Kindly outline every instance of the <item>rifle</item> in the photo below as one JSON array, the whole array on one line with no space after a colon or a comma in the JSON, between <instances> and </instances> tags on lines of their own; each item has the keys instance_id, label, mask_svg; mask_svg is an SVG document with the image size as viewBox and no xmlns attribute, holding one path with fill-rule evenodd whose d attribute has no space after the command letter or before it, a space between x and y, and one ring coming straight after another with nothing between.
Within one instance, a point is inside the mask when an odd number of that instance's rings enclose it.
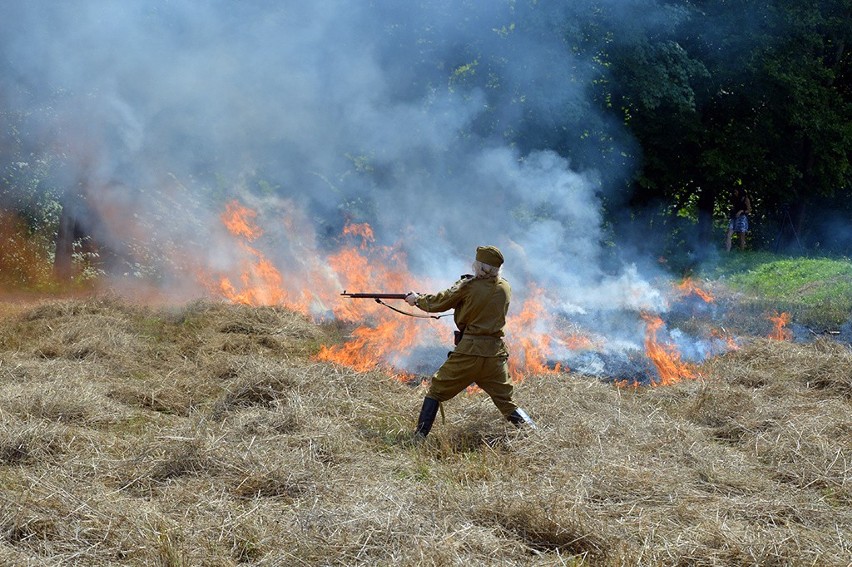
<instances>
[{"instance_id":1,"label":"rifle","mask_svg":"<svg viewBox=\"0 0 852 567\"><path fill-rule=\"evenodd\" d=\"M348 293L345 291L340 295L349 298L370 299L405 299L408 294L404 293Z\"/></svg>"}]
</instances>

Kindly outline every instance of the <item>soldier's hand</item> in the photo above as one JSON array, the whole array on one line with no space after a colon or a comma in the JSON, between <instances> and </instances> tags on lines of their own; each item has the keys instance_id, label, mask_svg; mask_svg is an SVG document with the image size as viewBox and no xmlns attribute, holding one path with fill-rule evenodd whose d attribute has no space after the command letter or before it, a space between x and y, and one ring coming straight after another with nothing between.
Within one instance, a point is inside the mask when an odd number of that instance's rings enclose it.
<instances>
[{"instance_id":1,"label":"soldier's hand","mask_svg":"<svg viewBox=\"0 0 852 567\"><path fill-rule=\"evenodd\" d=\"M415 306L417 301L420 295L412 291L411 291L406 295L405 300L409 305Z\"/></svg>"}]
</instances>

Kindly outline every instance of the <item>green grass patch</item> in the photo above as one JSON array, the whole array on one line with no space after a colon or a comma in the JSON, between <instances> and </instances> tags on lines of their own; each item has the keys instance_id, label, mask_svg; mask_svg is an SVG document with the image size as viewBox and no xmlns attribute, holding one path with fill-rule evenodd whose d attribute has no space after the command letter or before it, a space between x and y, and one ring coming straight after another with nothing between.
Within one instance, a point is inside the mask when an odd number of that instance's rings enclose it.
<instances>
[{"instance_id":1,"label":"green grass patch","mask_svg":"<svg viewBox=\"0 0 852 567\"><path fill-rule=\"evenodd\" d=\"M847 321L852 313L852 261L846 258L821 258L787 257L764 253L740 253L730 255L707 271L704 277L722 280L732 289L744 293L758 303L766 305L777 305L779 309L793 312L798 320L806 324L836 325Z\"/></svg>"},{"instance_id":2,"label":"green grass patch","mask_svg":"<svg viewBox=\"0 0 852 567\"><path fill-rule=\"evenodd\" d=\"M852 262L826 259L786 259L761 264L746 272L732 275L729 280L733 285L766 298L789 302L800 302L806 305L817 306L833 298L848 305L852 305Z\"/></svg>"}]
</instances>

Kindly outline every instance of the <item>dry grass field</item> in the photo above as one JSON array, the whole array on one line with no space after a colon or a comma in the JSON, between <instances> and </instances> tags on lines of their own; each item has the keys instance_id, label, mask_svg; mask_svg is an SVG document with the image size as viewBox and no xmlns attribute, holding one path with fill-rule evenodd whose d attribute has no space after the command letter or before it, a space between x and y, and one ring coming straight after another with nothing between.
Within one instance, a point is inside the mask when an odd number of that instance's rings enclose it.
<instances>
[{"instance_id":1,"label":"dry grass field","mask_svg":"<svg viewBox=\"0 0 852 567\"><path fill-rule=\"evenodd\" d=\"M201 302L175 308L139 307L116 299L94 298L3 304L0 315L0 565L288 565L798 565L843 566L852 564L852 353L848 345L822 340L804 345L756 338L742 348L702 364L700 379L658 388L622 388L573 373L531 377L518 386L517 399L540 425L538 432L519 432L505 425L485 394L465 394L446 404L446 423L439 418L427 443L416 447L407 443L423 394L422 386L402 383L380 372L361 373L313 359L320 345L339 339L342 329L316 324L284 310Z\"/></svg>"}]
</instances>

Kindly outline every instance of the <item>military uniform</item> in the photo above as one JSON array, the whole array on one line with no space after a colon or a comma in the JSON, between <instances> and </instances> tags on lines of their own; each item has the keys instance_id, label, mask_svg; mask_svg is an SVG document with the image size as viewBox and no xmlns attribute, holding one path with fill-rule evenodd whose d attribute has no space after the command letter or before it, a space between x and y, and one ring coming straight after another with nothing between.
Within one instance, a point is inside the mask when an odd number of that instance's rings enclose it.
<instances>
[{"instance_id":1,"label":"military uniform","mask_svg":"<svg viewBox=\"0 0 852 567\"><path fill-rule=\"evenodd\" d=\"M508 371L508 352L503 340L506 315L511 297L511 288L508 282L501 278L476 279L472 276L464 276L448 289L434 295L421 295L416 302L417 306L427 312L441 312L454 309L454 320L462 335L455 349L433 377L427 396L440 402L449 400L474 382L490 396L501 413L506 417L518 408L512 401L513 388Z\"/></svg>"},{"instance_id":2,"label":"military uniform","mask_svg":"<svg viewBox=\"0 0 852 567\"><path fill-rule=\"evenodd\" d=\"M406 301L428 312L440 312L453 309L455 323L459 330L455 349L434 375L421 409L415 436L423 438L429 433L440 403L451 399L474 382L487 393L504 417L517 426L525 424L536 427L527 414L512 401L513 387L508 370L508 351L503 340L506 316L511 298L511 288L508 282L497 275L485 277L464 276L447 289L439 293L422 295L409 294ZM502 253L493 246L477 247L476 260L496 272L503 262Z\"/></svg>"}]
</instances>

